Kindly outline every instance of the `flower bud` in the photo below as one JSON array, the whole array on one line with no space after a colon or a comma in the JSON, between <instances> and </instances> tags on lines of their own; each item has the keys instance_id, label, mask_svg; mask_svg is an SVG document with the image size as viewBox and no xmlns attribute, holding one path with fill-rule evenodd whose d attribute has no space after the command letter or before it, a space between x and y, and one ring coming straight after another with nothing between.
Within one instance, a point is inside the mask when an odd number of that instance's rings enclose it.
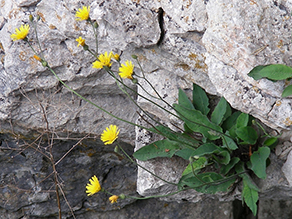
<instances>
[{"instance_id":1,"label":"flower bud","mask_svg":"<svg viewBox=\"0 0 292 219\"><path fill-rule=\"evenodd\" d=\"M114 151L115 153L119 153L119 147L117 146L115 146Z\"/></svg>"},{"instance_id":2,"label":"flower bud","mask_svg":"<svg viewBox=\"0 0 292 219\"><path fill-rule=\"evenodd\" d=\"M98 28L99 26L97 22L95 21L93 24L94 29L95 28Z\"/></svg>"},{"instance_id":3,"label":"flower bud","mask_svg":"<svg viewBox=\"0 0 292 219\"><path fill-rule=\"evenodd\" d=\"M48 63L46 61L42 60L41 62L44 67L47 67L48 65Z\"/></svg>"},{"instance_id":4,"label":"flower bud","mask_svg":"<svg viewBox=\"0 0 292 219\"><path fill-rule=\"evenodd\" d=\"M38 14L36 19L37 19L38 22L40 20L40 16Z\"/></svg>"},{"instance_id":5,"label":"flower bud","mask_svg":"<svg viewBox=\"0 0 292 219\"><path fill-rule=\"evenodd\" d=\"M125 199L127 197L123 194L120 194L119 197L121 199Z\"/></svg>"},{"instance_id":6,"label":"flower bud","mask_svg":"<svg viewBox=\"0 0 292 219\"><path fill-rule=\"evenodd\" d=\"M138 80L135 78L133 78L132 81L135 85L136 84L138 83Z\"/></svg>"},{"instance_id":7,"label":"flower bud","mask_svg":"<svg viewBox=\"0 0 292 219\"><path fill-rule=\"evenodd\" d=\"M137 59L138 58L136 54L135 56L133 53L132 57L133 59Z\"/></svg>"},{"instance_id":8,"label":"flower bud","mask_svg":"<svg viewBox=\"0 0 292 219\"><path fill-rule=\"evenodd\" d=\"M29 21L30 19L31 23L34 19L32 15L30 13L29 17Z\"/></svg>"}]
</instances>

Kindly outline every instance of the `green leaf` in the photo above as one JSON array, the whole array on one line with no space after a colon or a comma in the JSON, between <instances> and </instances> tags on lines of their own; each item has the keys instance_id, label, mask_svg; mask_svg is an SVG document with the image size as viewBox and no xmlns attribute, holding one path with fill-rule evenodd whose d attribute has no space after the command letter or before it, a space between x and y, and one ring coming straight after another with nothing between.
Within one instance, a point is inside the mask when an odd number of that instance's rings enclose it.
<instances>
[{"instance_id":1,"label":"green leaf","mask_svg":"<svg viewBox=\"0 0 292 219\"><path fill-rule=\"evenodd\" d=\"M172 141L168 139L163 139L165 140L160 140L145 146L136 151L133 155L136 159L143 161L158 157L172 157L179 149L180 151L180 145L178 142Z\"/></svg>"},{"instance_id":2,"label":"green leaf","mask_svg":"<svg viewBox=\"0 0 292 219\"><path fill-rule=\"evenodd\" d=\"M237 157L233 157L229 163L229 164L222 166L220 172L221 174L226 175L237 163L241 160Z\"/></svg>"},{"instance_id":3,"label":"green leaf","mask_svg":"<svg viewBox=\"0 0 292 219\"><path fill-rule=\"evenodd\" d=\"M243 183L242 198L248 207L250 208L254 215L256 215L257 211L257 204L256 204L258 200L258 191L255 190L249 187L249 184L243 178Z\"/></svg>"},{"instance_id":4,"label":"green leaf","mask_svg":"<svg viewBox=\"0 0 292 219\"><path fill-rule=\"evenodd\" d=\"M199 158L187 166L185 170L183 171L182 176L189 175L187 174L192 174L191 176L193 176L193 170L196 172L197 171L205 167L207 163L207 159L204 157L199 157Z\"/></svg>"},{"instance_id":5,"label":"green leaf","mask_svg":"<svg viewBox=\"0 0 292 219\"><path fill-rule=\"evenodd\" d=\"M264 145L266 146L270 146L277 142L278 140L278 138L276 137L271 137L269 138L264 141Z\"/></svg>"},{"instance_id":6,"label":"green leaf","mask_svg":"<svg viewBox=\"0 0 292 219\"><path fill-rule=\"evenodd\" d=\"M200 147L196 149L193 155L194 156L202 156L208 154L210 154L221 151L222 149L214 144L212 143L206 143L200 146Z\"/></svg>"},{"instance_id":7,"label":"green leaf","mask_svg":"<svg viewBox=\"0 0 292 219\"><path fill-rule=\"evenodd\" d=\"M271 64L273 65L269 65L260 67L258 66L251 71L248 75L256 80L260 79L261 78L267 78L271 80L284 80L292 77L292 68L288 66L281 64Z\"/></svg>"},{"instance_id":8,"label":"green leaf","mask_svg":"<svg viewBox=\"0 0 292 219\"><path fill-rule=\"evenodd\" d=\"M216 153L216 157L215 155L214 158L218 163L226 165L230 162L230 154L227 150L223 150L221 151Z\"/></svg>"},{"instance_id":9,"label":"green leaf","mask_svg":"<svg viewBox=\"0 0 292 219\"><path fill-rule=\"evenodd\" d=\"M263 144L266 146L267 146L271 149L273 149L277 146L278 142L279 142L278 137L270 137L266 139Z\"/></svg>"},{"instance_id":10,"label":"green leaf","mask_svg":"<svg viewBox=\"0 0 292 219\"><path fill-rule=\"evenodd\" d=\"M229 148L231 150L235 150L239 147L237 145L232 138L222 135L221 137L223 142L223 146L221 147L225 148ZM230 135L229 131L226 131L226 135Z\"/></svg>"},{"instance_id":11,"label":"green leaf","mask_svg":"<svg viewBox=\"0 0 292 219\"><path fill-rule=\"evenodd\" d=\"M239 176L244 179L247 184L248 184L249 188L250 188L254 190L259 191L259 188L257 186L248 174L245 172L246 170L244 166L245 165L241 160L240 162L236 164L235 169L237 173L237 174L241 174Z\"/></svg>"},{"instance_id":12,"label":"green leaf","mask_svg":"<svg viewBox=\"0 0 292 219\"><path fill-rule=\"evenodd\" d=\"M198 174L196 176L185 178L187 179L182 178L182 181L178 184L182 185L186 185L194 189L199 192L204 193L214 194L217 192L226 192L231 185L235 182L236 178L226 179L219 174L214 172L208 172L204 173ZM208 185L203 185L206 184Z\"/></svg>"},{"instance_id":13,"label":"green leaf","mask_svg":"<svg viewBox=\"0 0 292 219\"><path fill-rule=\"evenodd\" d=\"M193 104L189 99L188 97L182 89L179 89L178 101L179 105L180 105L188 109L195 109Z\"/></svg>"},{"instance_id":14,"label":"green leaf","mask_svg":"<svg viewBox=\"0 0 292 219\"><path fill-rule=\"evenodd\" d=\"M284 90L282 94L282 97L286 97L292 95L292 85L288 85L290 86L287 86Z\"/></svg>"},{"instance_id":15,"label":"green leaf","mask_svg":"<svg viewBox=\"0 0 292 219\"><path fill-rule=\"evenodd\" d=\"M222 127L224 131L230 130L231 128L235 126L237 119L241 113L240 111L237 111L235 112L225 120L221 127Z\"/></svg>"},{"instance_id":16,"label":"green leaf","mask_svg":"<svg viewBox=\"0 0 292 219\"><path fill-rule=\"evenodd\" d=\"M213 154L217 156L214 157L218 163L223 164L228 164L230 160L230 153L226 150L219 147L212 143L206 143L202 145L199 148L194 151L193 156L201 156L209 154Z\"/></svg>"},{"instance_id":17,"label":"green leaf","mask_svg":"<svg viewBox=\"0 0 292 219\"><path fill-rule=\"evenodd\" d=\"M269 65L260 66L262 65L258 66L252 69L248 74L248 76L249 76L255 79L256 80L258 80L262 78L261 74L260 73L261 70L268 66Z\"/></svg>"},{"instance_id":18,"label":"green leaf","mask_svg":"<svg viewBox=\"0 0 292 219\"><path fill-rule=\"evenodd\" d=\"M189 160L190 157L195 156L195 149L185 148L183 149L178 151L174 154L176 155L183 158L183 159L188 160Z\"/></svg>"},{"instance_id":19,"label":"green leaf","mask_svg":"<svg viewBox=\"0 0 292 219\"><path fill-rule=\"evenodd\" d=\"M252 145L256 143L258 138L257 132L251 127L249 126L245 126L247 127L241 127L236 129L236 135L242 140L243 140L242 144L252 144Z\"/></svg>"},{"instance_id":20,"label":"green leaf","mask_svg":"<svg viewBox=\"0 0 292 219\"><path fill-rule=\"evenodd\" d=\"M199 142L193 138L192 138L189 136L181 133L175 132L169 128L164 126L157 126L154 128L150 128L151 131L155 133L158 133L171 140L180 142L182 145L182 143L190 146L195 147L199 145Z\"/></svg>"},{"instance_id":21,"label":"green leaf","mask_svg":"<svg viewBox=\"0 0 292 219\"><path fill-rule=\"evenodd\" d=\"M178 114L179 115L180 115L186 124L192 131L201 133L205 137L210 140L215 140L219 138L220 138L220 133L222 133L222 128L211 122L210 122L206 115L204 115L198 110L193 110L187 109L177 104L173 104L174 108Z\"/></svg>"},{"instance_id":22,"label":"green leaf","mask_svg":"<svg viewBox=\"0 0 292 219\"><path fill-rule=\"evenodd\" d=\"M209 106L209 100L204 90L199 86L195 84L193 84L193 104L195 108L195 109L199 110L202 114L207 115L210 110L208 106Z\"/></svg>"},{"instance_id":23,"label":"green leaf","mask_svg":"<svg viewBox=\"0 0 292 219\"><path fill-rule=\"evenodd\" d=\"M266 177L266 163L268 156L269 158L270 152L270 148L268 147L260 147L257 152L253 152L252 156L250 157L251 167L250 167L256 175L260 178L265 179Z\"/></svg>"},{"instance_id":24,"label":"green leaf","mask_svg":"<svg viewBox=\"0 0 292 219\"><path fill-rule=\"evenodd\" d=\"M248 125L249 119L249 115L245 113L241 113L238 117L236 121L236 128L244 127Z\"/></svg>"},{"instance_id":25,"label":"green leaf","mask_svg":"<svg viewBox=\"0 0 292 219\"><path fill-rule=\"evenodd\" d=\"M218 125L222 123L225 119L231 115L231 109L227 101L226 101L224 97L222 97L215 108L211 115L211 121L216 124Z\"/></svg>"}]
</instances>

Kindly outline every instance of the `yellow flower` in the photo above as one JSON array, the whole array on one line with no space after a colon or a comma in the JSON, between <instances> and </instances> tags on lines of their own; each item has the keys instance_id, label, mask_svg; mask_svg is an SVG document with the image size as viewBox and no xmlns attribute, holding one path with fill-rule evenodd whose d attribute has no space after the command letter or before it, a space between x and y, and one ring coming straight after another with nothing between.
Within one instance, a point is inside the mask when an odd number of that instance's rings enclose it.
<instances>
[{"instance_id":1,"label":"yellow flower","mask_svg":"<svg viewBox=\"0 0 292 219\"><path fill-rule=\"evenodd\" d=\"M81 37L77 38L76 40L78 43L77 47L78 46L79 48L80 45L83 46L85 45L85 39L84 39Z\"/></svg>"},{"instance_id":2,"label":"yellow flower","mask_svg":"<svg viewBox=\"0 0 292 219\"><path fill-rule=\"evenodd\" d=\"M16 28L15 31L16 33L15 34L11 34L11 38L14 40L12 41L21 40L25 39L28 34L30 29L29 25L21 25L19 29Z\"/></svg>"},{"instance_id":3,"label":"yellow flower","mask_svg":"<svg viewBox=\"0 0 292 219\"><path fill-rule=\"evenodd\" d=\"M95 175L90 179L89 180L90 183L87 184L86 188L86 190L87 188L86 193L88 193L88 196L90 196L100 191L101 189L101 187L98 180L96 176Z\"/></svg>"},{"instance_id":4,"label":"yellow flower","mask_svg":"<svg viewBox=\"0 0 292 219\"><path fill-rule=\"evenodd\" d=\"M114 195L110 197L109 200L111 203L112 205L115 201L117 204L117 198L118 200L119 196Z\"/></svg>"},{"instance_id":5,"label":"yellow flower","mask_svg":"<svg viewBox=\"0 0 292 219\"><path fill-rule=\"evenodd\" d=\"M41 62L42 60L39 56L35 55L33 56L36 60Z\"/></svg>"},{"instance_id":6,"label":"yellow flower","mask_svg":"<svg viewBox=\"0 0 292 219\"><path fill-rule=\"evenodd\" d=\"M101 139L104 143L105 145L110 144L112 144L118 137L118 135L120 131L116 125L111 125L105 129L101 135Z\"/></svg>"},{"instance_id":7,"label":"yellow flower","mask_svg":"<svg viewBox=\"0 0 292 219\"><path fill-rule=\"evenodd\" d=\"M131 61L127 60L124 66L124 64L121 64L121 67L119 69L120 73L119 74L121 78L124 78L133 79L132 75L133 73L134 66Z\"/></svg>"},{"instance_id":8,"label":"yellow flower","mask_svg":"<svg viewBox=\"0 0 292 219\"><path fill-rule=\"evenodd\" d=\"M91 64L93 64L93 68L95 68L99 69L105 67L103 66L111 67L112 63L111 62L111 58L113 57L113 53L111 52L108 54L106 51L104 54L100 54L98 58L98 60L93 63Z\"/></svg>"},{"instance_id":9,"label":"yellow flower","mask_svg":"<svg viewBox=\"0 0 292 219\"><path fill-rule=\"evenodd\" d=\"M81 8L77 9L79 10L77 11L75 16L77 21L88 20L89 20L89 18L90 6L86 7L87 6L83 6L81 10Z\"/></svg>"},{"instance_id":10,"label":"yellow flower","mask_svg":"<svg viewBox=\"0 0 292 219\"><path fill-rule=\"evenodd\" d=\"M119 61L120 59L120 55L118 54L114 54L113 57L116 61Z\"/></svg>"}]
</instances>

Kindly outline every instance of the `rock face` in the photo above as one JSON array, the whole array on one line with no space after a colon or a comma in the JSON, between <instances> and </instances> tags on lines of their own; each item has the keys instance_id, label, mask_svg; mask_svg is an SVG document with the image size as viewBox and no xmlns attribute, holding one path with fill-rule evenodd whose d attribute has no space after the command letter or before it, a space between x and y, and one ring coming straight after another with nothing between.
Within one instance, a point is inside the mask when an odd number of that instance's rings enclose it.
<instances>
[{"instance_id":1,"label":"rock face","mask_svg":"<svg viewBox=\"0 0 292 219\"><path fill-rule=\"evenodd\" d=\"M35 205L34 216L56 214L56 204L49 213L41 207L42 204L55 202L48 193L39 191L51 190L50 185L36 186L42 179L35 175L46 176L52 171L44 155L36 152L37 145L33 139L45 133L53 133L60 139L80 138L89 133L96 137L110 124L117 124L121 130L119 140L140 147L154 140L147 132L136 129L131 125L115 119L76 96L57 81L54 75L33 58L34 54L27 44L19 41L13 42L10 38L10 34L23 23L29 23L28 14L41 16L38 25L38 35L44 56L60 78L71 88L99 106L122 119L134 122L138 119L138 107L115 85L115 80L104 71L91 68L94 57L77 45L76 38L82 36L91 48L95 48L94 34L90 25L85 22L76 21L74 17L77 9L84 5L91 5L90 17L98 22L99 52L112 51L121 54L121 62L131 58L131 54L136 54L146 74L146 77L157 90L164 100L171 104L177 100L178 88L190 90L195 82L211 94L224 97L234 108L250 114L283 134L284 143L278 146L276 152L271 158L274 165L270 165L268 179L259 183L263 189L262 197L268 199L274 198L287 199L292 189L291 157L290 128L292 121L291 98L280 98L284 85L291 82L280 82L274 83L265 79L256 81L246 75L256 65L282 63L291 66L291 17L292 3L288 1L273 0L208 0L193 1L177 0L168 1L152 0L68 1L13 0L0 2L0 126L2 143L1 150L5 147L1 166L5 167L1 179L2 195L1 208L11 212L29 205L30 213ZM107 181L114 182L115 175L125 163L110 149L104 148L98 140L95 146L91 145L85 150L93 150L94 156L89 153L78 153L79 147L57 167L65 184L65 192L81 191L90 176L94 174L106 181L104 175L109 175ZM177 181L185 164L179 159L163 160L145 162L140 164L173 181ZM174 190L139 168L137 184L137 190L141 195L166 193ZM144 110L154 115L172 128L177 121L164 111L131 92L130 94ZM81 206L83 202L86 209L95 209L96 205L108 209L98 201L93 203L82 192L70 197L74 210L85 211ZM125 82L133 89L144 95L156 95L145 81L139 81L141 87ZM71 148L68 143L56 143L53 148L54 157L59 157ZM196 202L205 197L194 192L175 196L175 200L185 199ZM34 187L35 193L23 193L17 201L8 204L5 202L19 192L18 188L26 190ZM29 38L33 48L40 52L31 26ZM131 185L135 180L135 170L131 176L132 165L122 175L130 177ZM11 133L22 144L16 145L5 133ZM109 158L109 166L114 166L112 175L108 174L110 168L102 162ZM238 193L234 192L227 200L236 198ZM34 148L21 148L34 142ZM8 184L18 185L12 189L4 186ZM19 150L10 161L10 153ZM271 195L271 191L279 191L276 197ZM162 100L160 106L170 109ZM111 68L116 71L118 66L115 62ZM130 203L122 202L121 207ZM128 195L134 191L129 188ZM94 153L100 150L102 154ZM76 177L69 179L75 173ZM47 153L43 144L42 149ZM139 68L135 70L140 74Z\"/></svg>"}]
</instances>

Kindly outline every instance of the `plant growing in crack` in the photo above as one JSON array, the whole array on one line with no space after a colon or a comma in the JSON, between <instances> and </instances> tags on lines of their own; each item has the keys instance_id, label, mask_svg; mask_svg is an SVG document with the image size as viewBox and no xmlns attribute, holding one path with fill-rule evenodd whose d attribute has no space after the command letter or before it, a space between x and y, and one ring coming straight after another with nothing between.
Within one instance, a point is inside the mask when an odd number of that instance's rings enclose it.
<instances>
[{"instance_id":1,"label":"plant growing in crack","mask_svg":"<svg viewBox=\"0 0 292 219\"><path fill-rule=\"evenodd\" d=\"M49 65L49 60L46 60L42 53L37 53L31 44L27 37L30 29L28 25L22 26L11 36L13 40L22 40L29 44L34 53L34 57L58 79L60 83L80 98L111 116L119 120L162 136L162 140L156 141L136 151L133 156L136 160L144 161L160 157L169 157L177 156L189 162L178 183L168 181L158 176L137 163L132 157L128 155L118 143L114 151L164 182L177 186L177 191L169 194L145 197L135 197L125 194L115 195L105 190L99 183L98 177L94 175L86 186L87 192L90 196L100 191L111 195L108 200L112 203L124 198L144 199L169 196L186 190L193 189L202 193L214 194L218 192L227 192L242 181L242 199L256 216L259 189L253 181L251 177L266 178L266 168L271 149L278 143L278 137L269 135L255 119L247 114L232 109L223 96L212 111L209 106L209 98L203 89L197 85L193 85L192 102L183 91L179 89L178 103L171 105L163 99L148 79L136 55L132 56L133 62L137 63L138 69L129 59L122 63L120 55L112 52L99 53L98 48L97 23L92 21L89 15L91 7L84 7L77 10L76 17L77 21L85 21L91 24L95 37L95 50L91 49L82 37L76 39L78 46L82 46L86 52L92 54L95 60L92 64L92 68L102 69L112 76L118 87L144 114L151 128L126 120L115 115L81 95L68 86ZM183 122L183 126L176 131L164 125L139 106L129 93L134 93L157 107L166 111L170 115ZM115 144L120 130L114 125L110 125L101 136L101 140L106 144ZM127 85L124 81L128 79L145 91L148 96L142 95ZM31 15L30 18L35 31L39 51L43 51L37 36L36 22ZM154 95L150 94L138 81L143 80L152 88ZM167 110L153 100L163 101L172 111ZM114 71L111 66L115 64L119 65L119 71ZM58 181L56 181L56 192L59 197ZM59 202L59 218L61 218L61 206Z\"/></svg>"}]
</instances>

